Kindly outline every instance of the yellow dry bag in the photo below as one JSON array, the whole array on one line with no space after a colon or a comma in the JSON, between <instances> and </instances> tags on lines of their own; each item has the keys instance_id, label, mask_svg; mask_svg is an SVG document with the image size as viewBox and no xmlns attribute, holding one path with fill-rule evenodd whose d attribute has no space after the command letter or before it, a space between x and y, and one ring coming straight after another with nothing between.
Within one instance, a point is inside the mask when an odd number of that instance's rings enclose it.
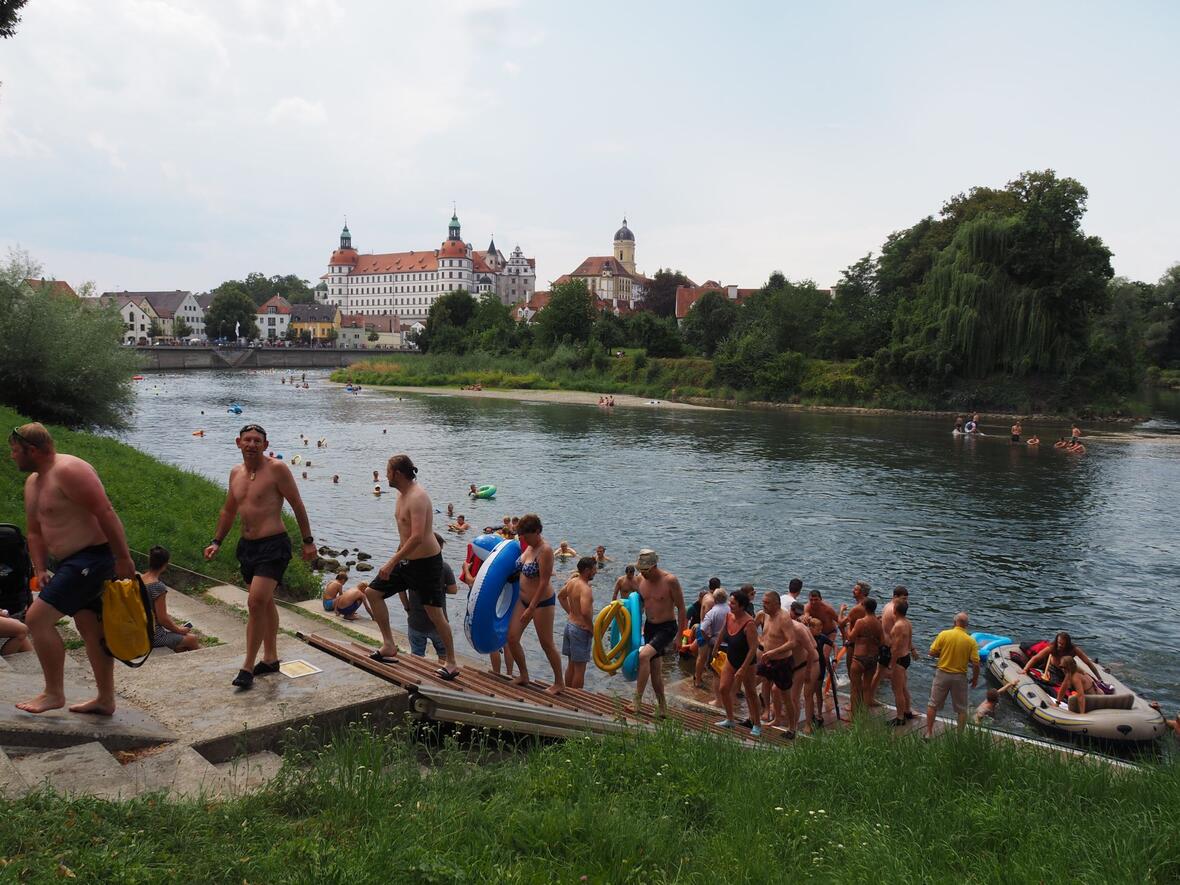
<instances>
[{"instance_id":1,"label":"yellow dry bag","mask_svg":"<svg viewBox=\"0 0 1180 885\"><path fill-rule=\"evenodd\" d=\"M102 620L104 645L109 655L132 667L143 666L152 649L152 641L155 629L155 618L149 595L140 576L136 575L133 579L119 579L105 582L102 595Z\"/></svg>"}]
</instances>

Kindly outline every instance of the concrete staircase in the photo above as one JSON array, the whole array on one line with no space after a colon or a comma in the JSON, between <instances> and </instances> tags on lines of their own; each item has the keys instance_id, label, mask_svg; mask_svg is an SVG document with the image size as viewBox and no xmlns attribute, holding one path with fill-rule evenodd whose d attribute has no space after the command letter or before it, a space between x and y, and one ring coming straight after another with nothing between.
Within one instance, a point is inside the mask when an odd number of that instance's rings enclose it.
<instances>
[{"instance_id":1,"label":"concrete staircase","mask_svg":"<svg viewBox=\"0 0 1180 885\"><path fill-rule=\"evenodd\" d=\"M114 717L96 717L56 710L34 716L13 707L16 700L36 694L41 688L41 668L33 652L0 659L0 797L15 798L46 787L64 795L88 795L112 801L159 793L181 799L226 800L263 787L279 773L283 759L276 753L289 729L310 725L314 730L327 728L369 715L402 716L409 706L405 691L281 633L279 650L282 660L303 659L321 671L295 679L279 674L258 678L250 691L236 691L229 686L244 653L246 592L237 587L216 587L207 599L172 592L168 598L169 612L177 622L192 622L201 635L217 637L222 644L180 654L156 648L144 666L135 670L116 665L117 712ZM68 703L93 695L94 687L83 650L73 650L66 658L66 688ZM329 632L343 625L311 613L280 606L281 629L287 633Z\"/></svg>"}]
</instances>

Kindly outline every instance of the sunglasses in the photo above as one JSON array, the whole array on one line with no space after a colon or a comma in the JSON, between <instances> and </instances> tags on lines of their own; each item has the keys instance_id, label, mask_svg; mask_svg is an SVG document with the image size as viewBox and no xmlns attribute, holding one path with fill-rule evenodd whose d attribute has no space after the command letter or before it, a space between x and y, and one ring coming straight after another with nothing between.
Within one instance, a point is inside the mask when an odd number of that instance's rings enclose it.
<instances>
[{"instance_id":1,"label":"sunglasses","mask_svg":"<svg viewBox=\"0 0 1180 885\"><path fill-rule=\"evenodd\" d=\"M10 435L10 441L13 441L28 447L39 449L42 448L38 443L34 442L23 435L19 432L19 428L13 428Z\"/></svg>"},{"instance_id":2,"label":"sunglasses","mask_svg":"<svg viewBox=\"0 0 1180 885\"><path fill-rule=\"evenodd\" d=\"M258 424L248 424L243 426L239 432L239 437L240 437L251 431L257 432L263 436L265 441L267 438L267 434L264 428Z\"/></svg>"}]
</instances>

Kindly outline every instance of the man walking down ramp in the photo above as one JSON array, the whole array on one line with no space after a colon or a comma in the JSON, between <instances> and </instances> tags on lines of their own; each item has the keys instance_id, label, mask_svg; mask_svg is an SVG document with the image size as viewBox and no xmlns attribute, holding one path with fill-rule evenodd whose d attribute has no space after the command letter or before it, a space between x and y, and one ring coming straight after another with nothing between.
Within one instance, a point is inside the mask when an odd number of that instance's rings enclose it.
<instances>
[{"instance_id":1,"label":"man walking down ramp","mask_svg":"<svg viewBox=\"0 0 1180 885\"><path fill-rule=\"evenodd\" d=\"M930 738L933 734L935 716L945 703L948 693L952 700L960 732L965 727L968 708L968 685L966 673L968 662L972 665L971 689L977 686L980 670L980 658L977 641L967 632L968 618L967 612L961 612L956 615L953 628L940 632L932 644L929 655L938 659L926 716L925 738Z\"/></svg>"},{"instance_id":2,"label":"man walking down ramp","mask_svg":"<svg viewBox=\"0 0 1180 885\"><path fill-rule=\"evenodd\" d=\"M236 552L242 574L249 587L245 660L232 685L244 689L250 688L255 677L279 672L277 637L279 618L273 594L292 557L292 548L282 517L283 501L290 504L302 537L302 557L309 562L317 554L307 514L294 478L285 462L265 457L267 432L258 424L247 424L239 432L236 442L244 462L231 469L228 492L212 540L203 552L206 560L216 555L239 513L241 517L241 536ZM262 661L255 663L261 647Z\"/></svg>"},{"instance_id":3,"label":"man walking down ramp","mask_svg":"<svg viewBox=\"0 0 1180 885\"><path fill-rule=\"evenodd\" d=\"M656 696L660 716L667 714L661 663L655 660L664 656L674 645L686 627L686 610L681 585L677 577L659 568L655 550L645 549L640 551L636 565L641 578L638 592L642 598L645 618L643 633L644 643L639 650L639 661L633 712L641 710L642 697L649 678Z\"/></svg>"},{"instance_id":4,"label":"man walking down ramp","mask_svg":"<svg viewBox=\"0 0 1180 885\"><path fill-rule=\"evenodd\" d=\"M65 646L54 625L64 616L72 616L83 639L96 684L96 698L70 707L71 712L112 716L115 710L113 658L107 654L102 642L101 598L104 582L113 577L134 578L135 570L122 525L93 466L78 457L56 453L54 441L46 428L37 422L14 429L10 436L10 453L19 470L30 474L24 488L29 553L42 591L27 610L26 621L45 680L44 692L15 706L30 713L42 713L65 705L64 682ZM51 579L47 569L47 557L55 560L55 571Z\"/></svg>"}]
</instances>

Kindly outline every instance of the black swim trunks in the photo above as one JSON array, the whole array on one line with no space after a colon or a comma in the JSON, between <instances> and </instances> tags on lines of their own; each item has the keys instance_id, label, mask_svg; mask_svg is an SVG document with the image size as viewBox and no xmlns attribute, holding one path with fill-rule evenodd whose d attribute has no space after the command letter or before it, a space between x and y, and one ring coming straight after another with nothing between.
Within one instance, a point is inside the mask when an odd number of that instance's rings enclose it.
<instances>
[{"instance_id":1,"label":"black swim trunks","mask_svg":"<svg viewBox=\"0 0 1180 885\"><path fill-rule=\"evenodd\" d=\"M757 665L756 675L769 679L779 690L786 690L792 685L795 669L792 658L764 660Z\"/></svg>"},{"instance_id":2,"label":"black swim trunks","mask_svg":"<svg viewBox=\"0 0 1180 885\"><path fill-rule=\"evenodd\" d=\"M244 581L248 584L257 576L280 581L292 557L292 545L289 537L285 532L262 538L256 539L241 538L237 544L236 553Z\"/></svg>"},{"instance_id":3,"label":"black swim trunks","mask_svg":"<svg viewBox=\"0 0 1180 885\"><path fill-rule=\"evenodd\" d=\"M673 645L679 632L676 621L654 622L648 621L644 624L643 633L644 645L651 645L656 652L656 657L663 656L668 649Z\"/></svg>"},{"instance_id":4,"label":"black swim trunks","mask_svg":"<svg viewBox=\"0 0 1180 885\"><path fill-rule=\"evenodd\" d=\"M1019 443L1021 440L1020 434L1011 434L1011 443Z\"/></svg>"},{"instance_id":5,"label":"black swim trunks","mask_svg":"<svg viewBox=\"0 0 1180 885\"><path fill-rule=\"evenodd\" d=\"M105 543L84 548L58 562L52 578L40 592L40 599L65 615L73 616L82 610L89 610L101 614L103 584L114 577L114 557L109 545Z\"/></svg>"},{"instance_id":6,"label":"black swim trunks","mask_svg":"<svg viewBox=\"0 0 1180 885\"><path fill-rule=\"evenodd\" d=\"M904 669L908 669L911 663L911 656L908 654L900 658L895 662Z\"/></svg>"},{"instance_id":7,"label":"black swim trunks","mask_svg":"<svg viewBox=\"0 0 1180 885\"><path fill-rule=\"evenodd\" d=\"M889 667L891 662L891 646L883 645L879 648L878 661L879 665L883 667Z\"/></svg>"},{"instance_id":8,"label":"black swim trunks","mask_svg":"<svg viewBox=\"0 0 1180 885\"><path fill-rule=\"evenodd\" d=\"M410 560L404 560L395 567L388 579L376 578L370 582L370 587L380 593L385 598L404 592L409 592L415 595L420 605L441 608L445 608L445 589L443 585L443 560L441 552L433 556Z\"/></svg>"}]
</instances>

